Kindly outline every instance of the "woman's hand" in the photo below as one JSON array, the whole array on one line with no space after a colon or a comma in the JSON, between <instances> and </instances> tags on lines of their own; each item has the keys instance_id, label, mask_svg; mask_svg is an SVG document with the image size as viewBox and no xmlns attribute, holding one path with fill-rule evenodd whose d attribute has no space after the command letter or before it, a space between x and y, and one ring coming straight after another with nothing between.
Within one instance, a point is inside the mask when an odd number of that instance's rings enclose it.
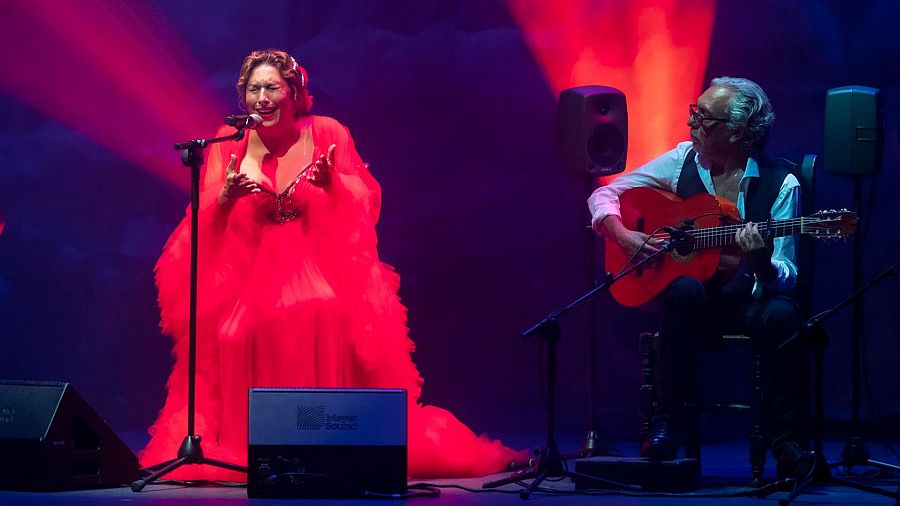
<instances>
[{"instance_id":1,"label":"woman's hand","mask_svg":"<svg viewBox=\"0 0 900 506\"><path fill-rule=\"evenodd\" d=\"M236 171L236 156L232 153L230 161L226 169L225 183L219 195L219 203L224 204L235 201L240 198L251 193L257 193L261 191L259 185L245 174Z\"/></svg>"},{"instance_id":2,"label":"woman's hand","mask_svg":"<svg viewBox=\"0 0 900 506\"><path fill-rule=\"evenodd\" d=\"M335 163L334 158L334 152L337 145L333 144L328 147L327 155L323 154L314 162L312 167L308 171L306 176L309 181L316 186L322 188L327 188L330 184L333 177L334 167Z\"/></svg>"}]
</instances>

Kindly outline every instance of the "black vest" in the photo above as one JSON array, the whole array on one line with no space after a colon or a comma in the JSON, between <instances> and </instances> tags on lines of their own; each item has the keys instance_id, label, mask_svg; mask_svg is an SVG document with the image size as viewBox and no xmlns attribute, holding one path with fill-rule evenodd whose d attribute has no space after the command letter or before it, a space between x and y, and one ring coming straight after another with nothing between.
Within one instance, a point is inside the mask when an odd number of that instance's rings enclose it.
<instances>
[{"instance_id":1,"label":"black vest","mask_svg":"<svg viewBox=\"0 0 900 506\"><path fill-rule=\"evenodd\" d=\"M791 172L787 165L779 160L761 159L759 163L759 177L751 178L747 191L744 197L744 220L758 223L767 221L771 216L771 209L779 193L785 179ZM695 151L691 148L687 153L677 185L676 192L678 196L685 199L701 193L708 193L700 177L696 161Z\"/></svg>"},{"instance_id":2,"label":"black vest","mask_svg":"<svg viewBox=\"0 0 900 506\"><path fill-rule=\"evenodd\" d=\"M767 222L771 217L771 209L779 193L785 179L791 172L785 161L766 159L758 159L759 177L751 178L744 199L744 221L751 221L756 223ZM677 185L676 192L679 197L686 199L695 195L708 192L700 177L694 150L690 149L687 153ZM753 285L753 279L745 258L739 267L735 278L719 290L723 293L750 295Z\"/></svg>"}]
</instances>

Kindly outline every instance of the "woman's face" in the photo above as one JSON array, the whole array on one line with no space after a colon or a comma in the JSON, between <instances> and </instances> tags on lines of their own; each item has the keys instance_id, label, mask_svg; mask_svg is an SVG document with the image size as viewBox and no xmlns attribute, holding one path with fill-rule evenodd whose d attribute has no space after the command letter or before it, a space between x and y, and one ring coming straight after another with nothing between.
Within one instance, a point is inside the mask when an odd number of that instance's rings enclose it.
<instances>
[{"instance_id":1,"label":"woman's face","mask_svg":"<svg viewBox=\"0 0 900 506\"><path fill-rule=\"evenodd\" d=\"M281 75L278 69L270 65L260 65L253 69L247 82L245 97L248 112L258 114L263 118L263 127L271 127L282 121L292 121L295 117L296 106L291 88Z\"/></svg>"}]
</instances>

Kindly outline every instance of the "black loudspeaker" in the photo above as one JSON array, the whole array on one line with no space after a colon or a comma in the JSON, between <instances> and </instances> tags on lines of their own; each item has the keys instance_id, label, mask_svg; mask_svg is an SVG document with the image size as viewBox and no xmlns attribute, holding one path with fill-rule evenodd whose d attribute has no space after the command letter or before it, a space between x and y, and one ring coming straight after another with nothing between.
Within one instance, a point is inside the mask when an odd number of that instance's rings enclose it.
<instances>
[{"instance_id":1,"label":"black loudspeaker","mask_svg":"<svg viewBox=\"0 0 900 506\"><path fill-rule=\"evenodd\" d=\"M560 95L558 126L558 136L565 163L569 170L577 175L590 176L604 176L622 172L625 168L628 137L627 132L627 111L625 95L618 89L602 86L582 86L563 90Z\"/></svg>"},{"instance_id":2,"label":"black loudspeaker","mask_svg":"<svg viewBox=\"0 0 900 506\"><path fill-rule=\"evenodd\" d=\"M137 479L139 466L137 457L114 432L91 408L78 392L68 383L0 380L0 489L45 491L119 486Z\"/></svg>"},{"instance_id":3,"label":"black loudspeaker","mask_svg":"<svg viewBox=\"0 0 900 506\"><path fill-rule=\"evenodd\" d=\"M382 497L406 493L407 463L407 406L406 391L397 389L323 389L251 388L249 398L248 497L293 497L297 498L352 497Z\"/></svg>"},{"instance_id":4,"label":"black loudspeaker","mask_svg":"<svg viewBox=\"0 0 900 506\"><path fill-rule=\"evenodd\" d=\"M825 116L825 131L824 168L829 172L838 174L859 175L870 174L879 170L882 164L883 146L883 126L881 96L879 89L862 86L847 86L828 90L826 97Z\"/></svg>"}]
</instances>

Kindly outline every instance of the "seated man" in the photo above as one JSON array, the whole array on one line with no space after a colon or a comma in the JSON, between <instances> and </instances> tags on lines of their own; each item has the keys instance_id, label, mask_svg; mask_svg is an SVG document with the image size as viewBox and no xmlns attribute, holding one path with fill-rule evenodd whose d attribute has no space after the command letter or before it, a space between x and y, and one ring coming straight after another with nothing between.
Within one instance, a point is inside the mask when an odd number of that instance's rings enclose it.
<instances>
[{"instance_id":1,"label":"seated man","mask_svg":"<svg viewBox=\"0 0 900 506\"><path fill-rule=\"evenodd\" d=\"M676 436L680 425L685 396L694 379L698 343L716 333L747 333L766 349L771 390L767 396L771 427L769 435L780 476L803 476L812 464L811 454L804 449L808 406L808 354L801 345L775 351L775 347L798 329L801 321L796 303L788 297L796 282L795 237L765 238L754 223L792 218L800 215L800 181L787 169L760 156L775 115L767 96L757 84L746 79L725 77L713 79L710 87L690 107L689 125L691 141L678 144L674 149L593 192L588 201L594 230L639 259L655 252L663 241L626 228L621 220L619 197L625 190L642 186L664 190L685 198L702 193L717 195L735 203L747 225L739 229L735 237L744 255L735 279L724 286L714 287L685 276L674 280L657 299L662 309L657 397L658 407L651 421L650 436L641 445L641 456L662 460L675 459L678 448Z\"/></svg>"}]
</instances>

